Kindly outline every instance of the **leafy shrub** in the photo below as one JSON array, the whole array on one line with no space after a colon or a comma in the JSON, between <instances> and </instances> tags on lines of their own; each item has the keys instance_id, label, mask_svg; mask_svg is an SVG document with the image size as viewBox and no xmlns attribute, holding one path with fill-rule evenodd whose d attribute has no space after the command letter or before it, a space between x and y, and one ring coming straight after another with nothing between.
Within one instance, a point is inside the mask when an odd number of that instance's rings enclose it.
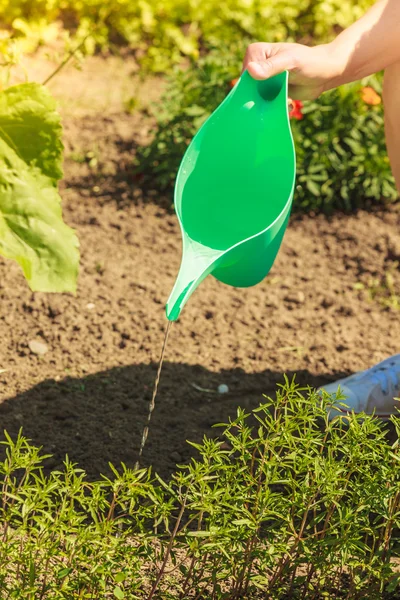
<instances>
[{"instance_id":1,"label":"leafy shrub","mask_svg":"<svg viewBox=\"0 0 400 600\"><path fill-rule=\"evenodd\" d=\"M290 39L309 38L324 40L330 38L337 27L346 27L373 4L373 0L226 0L222 3L212 0L109 0L105 2L100 0L0 0L0 12L4 24L14 28L15 35L33 35L39 42L38 30L45 34L46 26L50 26L58 18L64 21L65 25L83 37L91 29L99 47L116 42L128 44L143 54L142 64L161 73L184 55L196 59L205 47L224 47L226 43L243 37L262 40L279 41Z\"/></svg>"},{"instance_id":2,"label":"leafy shrub","mask_svg":"<svg viewBox=\"0 0 400 600\"><path fill-rule=\"evenodd\" d=\"M365 82L340 87L322 95L317 101L305 103L302 120L292 121L297 157L297 185L294 204L300 210L316 210L349 209L362 206L371 201L393 200L398 197L386 152L382 105L370 106L363 101L360 93ZM204 121L224 98L230 89L229 82L239 74L245 44L235 44L223 52L214 51L187 70L175 70L164 96L154 111L156 123L152 144L138 149L134 166L146 184L163 190L171 190L182 157L190 140ZM369 83L381 93L381 77L369 78Z\"/></svg>"},{"instance_id":3,"label":"leafy shrub","mask_svg":"<svg viewBox=\"0 0 400 600\"><path fill-rule=\"evenodd\" d=\"M397 199L397 192L386 150L382 104L374 107L363 102L360 93L365 82L361 82L336 89L322 95L317 101L307 103L303 110L304 119L292 123L297 155L297 187L295 197L295 204L302 209L321 209L330 211L337 208L347 210L364 206L371 201L392 200ZM373 77L368 81L380 92L381 85L379 77Z\"/></svg>"},{"instance_id":4,"label":"leafy shrub","mask_svg":"<svg viewBox=\"0 0 400 600\"><path fill-rule=\"evenodd\" d=\"M239 408L237 418L223 427L221 438L197 443L198 457L177 470L168 483L144 469L133 471L122 465L112 478L89 483L82 471L67 460L64 470L43 475L44 456L21 436L15 442L6 438L7 458L0 465L2 500L0 507L0 587L5 598L110 598L143 599L213 598L217 600L241 598L381 598L398 588L400 497L399 444L400 418L392 417L397 440L392 444L385 428L375 418L350 415L328 422L326 411L331 402L329 397L287 382L278 390L276 399L269 399L249 416Z\"/></svg>"},{"instance_id":5,"label":"leafy shrub","mask_svg":"<svg viewBox=\"0 0 400 600\"><path fill-rule=\"evenodd\" d=\"M79 260L78 243L75 233L62 221L61 200L57 188L58 182L62 176L62 129L55 101L43 86L33 83L14 86L0 92L0 254L19 263L30 286L33 291L75 291Z\"/></svg>"}]
</instances>

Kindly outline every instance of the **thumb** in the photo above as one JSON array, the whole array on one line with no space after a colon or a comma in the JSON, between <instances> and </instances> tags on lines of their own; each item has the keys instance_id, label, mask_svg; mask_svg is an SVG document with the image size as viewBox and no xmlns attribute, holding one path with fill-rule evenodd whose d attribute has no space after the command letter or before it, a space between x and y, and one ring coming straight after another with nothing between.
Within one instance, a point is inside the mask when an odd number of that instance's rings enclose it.
<instances>
[{"instance_id":1,"label":"thumb","mask_svg":"<svg viewBox=\"0 0 400 600\"><path fill-rule=\"evenodd\" d=\"M293 68L293 61L291 56L287 53L282 52L265 59L256 61L250 61L247 67L249 73L255 80L265 80L286 70Z\"/></svg>"}]
</instances>

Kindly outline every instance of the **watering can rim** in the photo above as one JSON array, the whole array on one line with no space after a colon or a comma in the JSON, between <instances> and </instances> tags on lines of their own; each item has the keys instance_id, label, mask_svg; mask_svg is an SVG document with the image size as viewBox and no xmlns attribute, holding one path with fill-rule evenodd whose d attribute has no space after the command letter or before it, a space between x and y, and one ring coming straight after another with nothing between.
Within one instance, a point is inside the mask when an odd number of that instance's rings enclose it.
<instances>
[{"instance_id":1,"label":"watering can rim","mask_svg":"<svg viewBox=\"0 0 400 600\"><path fill-rule=\"evenodd\" d=\"M237 242L230 247L224 250L219 250L213 249L216 255L210 266L214 264L221 256L243 244L257 237L266 233L269 229L273 227L282 216L290 205L292 201L294 193L294 189L296 178L296 163L294 168L291 188L287 202L275 220L262 230L244 239ZM210 117L218 112L229 98L233 95L239 84L242 77L247 71L246 69L241 75L234 87L222 102L199 129L194 136L191 142L192 143L206 124ZM195 242L185 231L175 200L177 195L177 187L175 184L174 196L175 210L178 220L182 236L182 246L184 242L184 237ZM286 109L286 117L293 151L295 154L295 146L290 124L289 111ZM183 169L183 165L186 153L188 150L191 144L190 144L180 164L176 178L176 181L178 181L180 174ZM289 75L288 71L282 71L285 75L285 83L286 97L288 93L288 85ZM197 281L198 277L194 280Z\"/></svg>"}]
</instances>

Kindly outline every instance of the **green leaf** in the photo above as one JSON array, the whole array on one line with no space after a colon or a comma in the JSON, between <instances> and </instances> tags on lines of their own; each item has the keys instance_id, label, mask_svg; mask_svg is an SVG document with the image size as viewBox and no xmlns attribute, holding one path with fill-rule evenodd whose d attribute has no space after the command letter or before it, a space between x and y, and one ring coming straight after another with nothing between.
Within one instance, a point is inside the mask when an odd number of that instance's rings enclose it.
<instances>
[{"instance_id":1,"label":"green leaf","mask_svg":"<svg viewBox=\"0 0 400 600\"><path fill-rule=\"evenodd\" d=\"M36 573L35 564L33 560L31 558L30 562L29 573L29 580L31 587L33 587L35 582L36 577Z\"/></svg>"},{"instance_id":2,"label":"green leaf","mask_svg":"<svg viewBox=\"0 0 400 600\"><path fill-rule=\"evenodd\" d=\"M125 598L125 594L123 590L118 586L116 586L113 591L114 596L119 600L123 600Z\"/></svg>"},{"instance_id":3,"label":"green leaf","mask_svg":"<svg viewBox=\"0 0 400 600\"><path fill-rule=\"evenodd\" d=\"M61 139L62 130L55 102L46 89L38 84L22 84L9 88L0 94L0 252L4 257L13 259L20 264L32 291L55 292L75 292L79 261L78 241L74 231L63 222L57 183L62 175L62 155L63 147Z\"/></svg>"},{"instance_id":4,"label":"green leaf","mask_svg":"<svg viewBox=\"0 0 400 600\"><path fill-rule=\"evenodd\" d=\"M57 574L57 578L63 578L67 576L72 570L72 568L69 568L68 567L61 569Z\"/></svg>"},{"instance_id":5,"label":"green leaf","mask_svg":"<svg viewBox=\"0 0 400 600\"><path fill-rule=\"evenodd\" d=\"M306 184L306 185L308 189L313 195L318 196L320 195L320 189L318 185L313 181L311 179L307 179Z\"/></svg>"},{"instance_id":6,"label":"green leaf","mask_svg":"<svg viewBox=\"0 0 400 600\"><path fill-rule=\"evenodd\" d=\"M199 116L203 116L206 111L205 111L204 107L203 107L196 105L192 105L192 106L185 108L184 112L186 115L194 117Z\"/></svg>"}]
</instances>

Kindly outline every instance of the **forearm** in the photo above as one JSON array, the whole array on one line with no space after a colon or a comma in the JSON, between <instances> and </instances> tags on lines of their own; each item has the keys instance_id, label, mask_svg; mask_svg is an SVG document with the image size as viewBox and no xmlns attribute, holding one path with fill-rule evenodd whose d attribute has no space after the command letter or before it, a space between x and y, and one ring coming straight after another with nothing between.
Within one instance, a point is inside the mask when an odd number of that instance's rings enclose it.
<instances>
[{"instance_id":1,"label":"forearm","mask_svg":"<svg viewBox=\"0 0 400 600\"><path fill-rule=\"evenodd\" d=\"M329 45L329 53L334 59L337 66L337 71L334 77L328 82L326 89L330 89L339 85L360 79L383 69L400 60L400 0L380 0L359 20L343 32Z\"/></svg>"}]
</instances>

